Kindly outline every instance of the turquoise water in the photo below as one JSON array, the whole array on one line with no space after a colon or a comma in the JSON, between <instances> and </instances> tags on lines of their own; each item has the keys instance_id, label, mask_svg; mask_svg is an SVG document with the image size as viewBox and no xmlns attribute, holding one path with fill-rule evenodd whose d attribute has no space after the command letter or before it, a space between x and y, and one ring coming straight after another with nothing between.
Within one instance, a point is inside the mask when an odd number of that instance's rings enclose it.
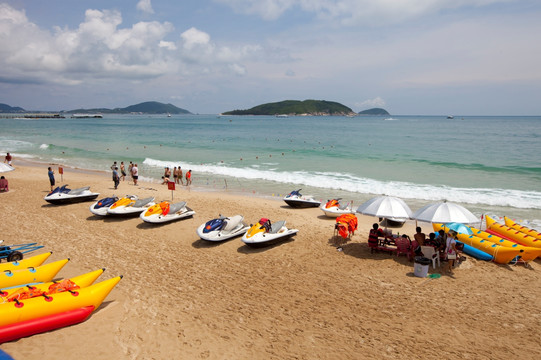
<instances>
[{"instance_id":1,"label":"turquoise water","mask_svg":"<svg viewBox=\"0 0 541 360\"><path fill-rule=\"evenodd\" d=\"M541 227L541 164L538 157L541 152L541 117L456 117L451 120L443 116L393 116L393 120L377 117L246 117L206 115L156 116L130 115L107 115L102 119L1 119L0 153L11 152L17 157L90 169L107 170L113 161L136 162L144 179L158 181L165 166L181 166L185 170L193 169L194 185L208 188L229 189L264 195L282 195L302 187L302 192L323 200L333 197L350 199L359 204L379 193L402 197L414 210L430 202L445 200L461 203L477 215L486 213L498 216L506 215Z\"/></svg>"}]
</instances>

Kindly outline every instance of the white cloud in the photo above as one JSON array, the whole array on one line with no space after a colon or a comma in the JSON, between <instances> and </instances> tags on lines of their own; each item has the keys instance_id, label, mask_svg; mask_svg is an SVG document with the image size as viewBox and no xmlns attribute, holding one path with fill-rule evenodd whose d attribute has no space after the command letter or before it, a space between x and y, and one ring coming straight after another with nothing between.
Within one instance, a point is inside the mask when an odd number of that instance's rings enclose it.
<instances>
[{"instance_id":1,"label":"white cloud","mask_svg":"<svg viewBox=\"0 0 541 360\"><path fill-rule=\"evenodd\" d=\"M385 101L379 96L373 99L370 99L355 103L355 106L361 109L377 107L384 107L385 105Z\"/></svg>"},{"instance_id":2,"label":"white cloud","mask_svg":"<svg viewBox=\"0 0 541 360\"><path fill-rule=\"evenodd\" d=\"M120 11L87 9L84 21L75 29L55 27L53 32L41 29L28 20L24 11L19 11L5 4L0 4L0 82L43 83L52 82L70 84L97 81L101 79L125 79L134 80L179 74L179 71L192 74L199 72L206 74L221 71L235 75L242 75L246 73L246 67L241 63L259 48L256 46L220 46L212 42L209 34L193 27L183 32L177 42L166 40L167 36L174 30L173 24L166 22L138 22L129 27L121 27L123 20Z\"/></svg>"},{"instance_id":3,"label":"white cloud","mask_svg":"<svg viewBox=\"0 0 541 360\"><path fill-rule=\"evenodd\" d=\"M137 4L136 8L139 10L149 14L153 14L154 12L154 11L152 7L151 0L140 0Z\"/></svg>"},{"instance_id":4,"label":"white cloud","mask_svg":"<svg viewBox=\"0 0 541 360\"><path fill-rule=\"evenodd\" d=\"M289 10L294 11L302 10L313 14L319 18L340 22L344 24L372 24L396 22L442 11L464 7L478 7L498 3L518 1L516 0L388 0L216 0L214 1L228 5L237 12L247 14L257 15L266 20L275 20Z\"/></svg>"}]
</instances>

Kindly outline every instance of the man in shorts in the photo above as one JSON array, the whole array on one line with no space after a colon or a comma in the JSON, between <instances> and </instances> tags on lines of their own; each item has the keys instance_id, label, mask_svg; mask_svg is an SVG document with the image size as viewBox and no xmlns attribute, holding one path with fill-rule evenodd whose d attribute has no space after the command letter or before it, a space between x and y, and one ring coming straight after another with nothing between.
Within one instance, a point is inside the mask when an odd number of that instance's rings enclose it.
<instances>
[{"instance_id":1,"label":"man in shorts","mask_svg":"<svg viewBox=\"0 0 541 360\"><path fill-rule=\"evenodd\" d=\"M134 164L134 165L131 170L132 177L134 182L134 185L138 185L138 169L137 164Z\"/></svg>"},{"instance_id":2,"label":"man in shorts","mask_svg":"<svg viewBox=\"0 0 541 360\"><path fill-rule=\"evenodd\" d=\"M48 167L48 176L50 181L51 191L53 191L54 190L55 182L54 172L51 167Z\"/></svg>"}]
</instances>

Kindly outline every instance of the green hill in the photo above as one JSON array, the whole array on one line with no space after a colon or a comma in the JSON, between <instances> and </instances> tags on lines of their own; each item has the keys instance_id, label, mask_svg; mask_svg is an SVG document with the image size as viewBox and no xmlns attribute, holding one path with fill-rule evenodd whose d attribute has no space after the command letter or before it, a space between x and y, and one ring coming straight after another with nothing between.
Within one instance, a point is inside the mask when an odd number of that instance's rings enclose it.
<instances>
[{"instance_id":1,"label":"green hill","mask_svg":"<svg viewBox=\"0 0 541 360\"><path fill-rule=\"evenodd\" d=\"M150 101L152 102L145 102L123 108L108 109L104 108L84 109L78 109L66 111L64 112L68 113L91 113L114 114L140 113L145 114L191 114L189 111L175 106L171 104L166 104Z\"/></svg>"},{"instance_id":2,"label":"green hill","mask_svg":"<svg viewBox=\"0 0 541 360\"><path fill-rule=\"evenodd\" d=\"M222 113L225 115L278 115L282 114L297 115L350 115L355 114L350 108L336 102L321 100L306 100L302 101L294 100L286 100L279 102L262 104L246 110L235 110Z\"/></svg>"},{"instance_id":3,"label":"green hill","mask_svg":"<svg viewBox=\"0 0 541 360\"><path fill-rule=\"evenodd\" d=\"M12 107L6 104L0 103L0 113L19 113L24 112L26 111L22 108L18 107Z\"/></svg>"},{"instance_id":4,"label":"green hill","mask_svg":"<svg viewBox=\"0 0 541 360\"><path fill-rule=\"evenodd\" d=\"M360 115L369 115L380 116L378 115L384 116L391 115L387 111L381 108L373 108L371 109L365 110L358 113Z\"/></svg>"}]
</instances>

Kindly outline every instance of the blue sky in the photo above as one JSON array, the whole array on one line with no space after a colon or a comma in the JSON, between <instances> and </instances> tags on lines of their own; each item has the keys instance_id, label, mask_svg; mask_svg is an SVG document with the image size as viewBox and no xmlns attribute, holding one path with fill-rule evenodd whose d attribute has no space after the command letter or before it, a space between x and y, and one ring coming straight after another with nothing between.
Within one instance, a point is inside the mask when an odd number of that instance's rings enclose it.
<instances>
[{"instance_id":1,"label":"blue sky","mask_svg":"<svg viewBox=\"0 0 541 360\"><path fill-rule=\"evenodd\" d=\"M397 115L541 115L541 1L535 0L184 0L84 1L62 0L0 1L0 102L30 110L66 110L78 108L123 107L145 101L170 103L195 113L217 113L234 109L244 109L267 102L312 99L337 101L357 111L380 106Z\"/></svg>"}]
</instances>

